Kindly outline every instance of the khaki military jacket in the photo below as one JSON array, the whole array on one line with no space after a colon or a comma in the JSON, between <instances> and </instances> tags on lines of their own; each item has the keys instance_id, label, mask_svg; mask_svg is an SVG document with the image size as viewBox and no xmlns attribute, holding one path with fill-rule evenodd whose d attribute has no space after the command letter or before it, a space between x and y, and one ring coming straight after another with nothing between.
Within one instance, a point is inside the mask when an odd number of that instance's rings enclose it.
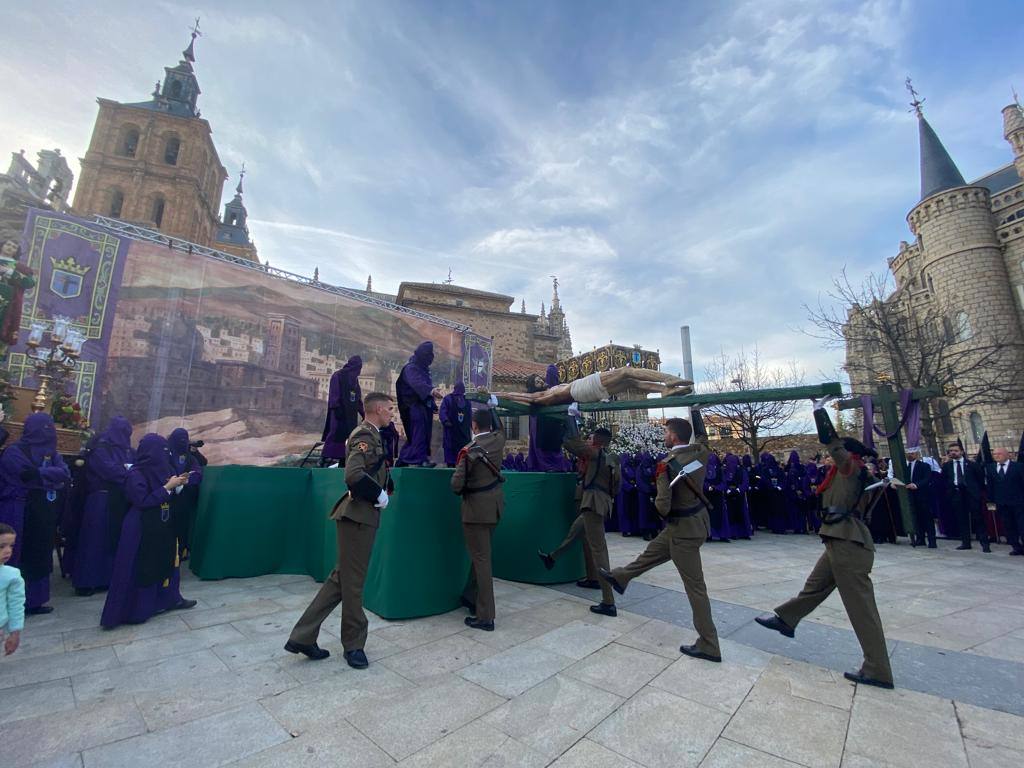
<instances>
[{"instance_id":1,"label":"khaki military jacket","mask_svg":"<svg viewBox=\"0 0 1024 768\"><path fill-rule=\"evenodd\" d=\"M850 454L845 448L841 439L837 437L828 444L827 448L835 463L837 470L832 482L822 495L823 508L836 507L843 509L856 509L858 514L863 514L868 502L868 494L863 493L865 481L862 473ZM838 523L820 525L819 536L853 541L861 544L870 551L874 551L875 547L869 529L862 519L851 515Z\"/></svg>"},{"instance_id":2,"label":"khaki military jacket","mask_svg":"<svg viewBox=\"0 0 1024 768\"><path fill-rule=\"evenodd\" d=\"M598 448L579 438L564 441L563 447L569 452L582 459L577 496L580 510L590 510L608 518L613 512L613 496L617 490L619 460L617 455Z\"/></svg>"},{"instance_id":3,"label":"khaki military jacket","mask_svg":"<svg viewBox=\"0 0 1024 768\"><path fill-rule=\"evenodd\" d=\"M363 421L349 436L346 446L346 458L344 477L346 484L350 489L365 477L369 477L380 489L388 488L389 470L384 459L384 452L379 430L367 421ZM374 506L375 502L355 496L350 491L337 503L330 516L334 520L345 518L374 527L379 527L380 510Z\"/></svg>"},{"instance_id":4,"label":"khaki military jacket","mask_svg":"<svg viewBox=\"0 0 1024 768\"><path fill-rule=\"evenodd\" d=\"M669 467L669 461L680 468L696 460L701 463L702 467L688 476L694 488L702 491L710 452L705 439L701 438L697 442L686 446L677 446L670 450L665 459L658 464L656 475L656 489L655 508L662 517L668 517L671 512L699 509L697 513L687 517L669 519L668 524L672 532L673 537L706 539L710 534L710 518L706 507L683 478L672 487L671 483L676 474Z\"/></svg>"},{"instance_id":5,"label":"khaki military jacket","mask_svg":"<svg viewBox=\"0 0 1024 768\"><path fill-rule=\"evenodd\" d=\"M498 430L478 435L460 452L451 481L451 487L454 492L461 495L461 513L463 523L486 524L497 524L504 509L504 497L500 467L504 451L505 439L503 432ZM498 470L497 476L491 467ZM486 459L491 463L489 468Z\"/></svg>"}]
</instances>

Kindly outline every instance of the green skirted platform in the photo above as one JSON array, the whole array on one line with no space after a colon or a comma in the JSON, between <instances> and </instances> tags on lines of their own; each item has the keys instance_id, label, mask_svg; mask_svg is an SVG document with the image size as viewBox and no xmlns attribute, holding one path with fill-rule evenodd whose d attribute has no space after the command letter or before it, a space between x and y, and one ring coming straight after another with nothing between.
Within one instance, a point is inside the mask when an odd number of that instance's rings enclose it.
<instances>
[{"instance_id":1,"label":"green skirted platform","mask_svg":"<svg viewBox=\"0 0 1024 768\"><path fill-rule=\"evenodd\" d=\"M336 563L335 524L327 515L345 490L342 472L336 469L274 468L225 466L205 468L194 532L190 568L201 579L217 579L279 573L307 574L323 582ZM397 468L393 473L397 491L382 516L363 595L366 607L386 619L401 619L442 613L457 608L469 567L461 530L459 498L450 491L450 469ZM560 542L576 514L574 502L575 477L570 474L508 473L505 485L506 509L493 540L493 568L495 577L536 584L569 582L582 576L584 569L581 545L577 545L550 571L545 570L536 554L538 548L550 550Z\"/></svg>"}]
</instances>

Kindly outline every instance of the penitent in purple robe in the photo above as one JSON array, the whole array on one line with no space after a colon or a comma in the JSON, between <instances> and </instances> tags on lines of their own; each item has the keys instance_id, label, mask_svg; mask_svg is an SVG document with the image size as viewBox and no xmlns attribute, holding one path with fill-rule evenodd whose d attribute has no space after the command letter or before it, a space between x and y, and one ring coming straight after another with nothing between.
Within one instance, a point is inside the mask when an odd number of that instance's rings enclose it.
<instances>
[{"instance_id":1,"label":"penitent in purple robe","mask_svg":"<svg viewBox=\"0 0 1024 768\"><path fill-rule=\"evenodd\" d=\"M420 344L402 370L396 383L397 406L407 440L399 453L398 465L418 466L429 463L433 415L437 408L432 393L434 388L429 369L434 359L433 342L426 341Z\"/></svg>"},{"instance_id":2,"label":"penitent in purple robe","mask_svg":"<svg viewBox=\"0 0 1024 768\"><path fill-rule=\"evenodd\" d=\"M638 525L640 532L646 539L654 536L665 526L654 505L654 499L656 492L656 475L658 458L645 451L638 455L637 480L638 506Z\"/></svg>"},{"instance_id":3,"label":"penitent in purple robe","mask_svg":"<svg viewBox=\"0 0 1024 768\"><path fill-rule=\"evenodd\" d=\"M774 456L766 452L761 454L759 466L757 471L760 478L758 488L761 505L758 511L760 519L754 520L756 524L769 528L774 533L786 533L786 508L784 492L785 475Z\"/></svg>"},{"instance_id":4,"label":"penitent in purple robe","mask_svg":"<svg viewBox=\"0 0 1024 768\"><path fill-rule=\"evenodd\" d=\"M537 472L570 472L571 467L562 450L565 434L565 417L549 417L529 416L529 444L526 471ZM545 379L548 388L558 385L559 381L557 366L549 365L546 370Z\"/></svg>"},{"instance_id":5,"label":"penitent in purple robe","mask_svg":"<svg viewBox=\"0 0 1024 768\"><path fill-rule=\"evenodd\" d=\"M748 502L749 478L747 470L742 466L738 457L728 452L723 460L722 477L722 488L727 516L733 536L737 538L748 539L752 536L753 532Z\"/></svg>"},{"instance_id":6,"label":"penitent in purple robe","mask_svg":"<svg viewBox=\"0 0 1024 768\"><path fill-rule=\"evenodd\" d=\"M38 609L49 600L54 544L59 506L59 490L65 487L71 475L56 448L56 430L52 417L44 413L35 413L26 418L22 438L5 448L0 461L0 521L13 527L16 532L14 551L8 564L20 569L26 584L26 610Z\"/></svg>"},{"instance_id":7,"label":"penitent in purple robe","mask_svg":"<svg viewBox=\"0 0 1024 768\"><path fill-rule=\"evenodd\" d=\"M460 450L472 440L472 406L465 396L465 385L460 381L455 384L453 393L445 396L441 402L439 410L439 419L442 425L443 433L442 440L445 462L450 467L454 467Z\"/></svg>"},{"instance_id":8,"label":"penitent in purple robe","mask_svg":"<svg viewBox=\"0 0 1024 768\"><path fill-rule=\"evenodd\" d=\"M124 488L129 505L115 557L111 582L101 617L101 626L109 628L124 624L142 623L157 613L173 608L182 603L176 542L170 510L170 494L163 486L173 474L167 440L160 435L148 434L140 440L136 454L136 462L127 474Z\"/></svg>"},{"instance_id":9,"label":"penitent in purple robe","mask_svg":"<svg viewBox=\"0 0 1024 768\"><path fill-rule=\"evenodd\" d=\"M624 536L632 536L639 532L638 517L637 470L637 459L636 455L622 454L620 458L620 468L621 482L615 505L618 529Z\"/></svg>"},{"instance_id":10,"label":"penitent in purple robe","mask_svg":"<svg viewBox=\"0 0 1024 768\"><path fill-rule=\"evenodd\" d=\"M798 533L807 533L806 512L806 503L810 485L806 476L805 468L799 457L798 453L794 450L790 455L786 467L785 495L786 499L786 525L788 529Z\"/></svg>"},{"instance_id":11,"label":"penitent in purple robe","mask_svg":"<svg viewBox=\"0 0 1024 768\"><path fill-rule=\"evenodd\" d=\"M113 418L107 428L97 439L88 454L85 470L85 500L73 560L72 580L76 590L88 592L109 586L114 556L127 504L124 499L123 486L128 464L134 459L131 444L132 425L126 418L119 416Z\"/></svg>"},{"instance_id":12,"label":"penitent in purple robe","mask_svg":"<svg viewBox=\"0 0 1024 768\"><path fill-rule=\"evenodd\" d=\"M726 542L730 541L732 537L731 529L724 505L724 499L721 487L721 461L717 454L713 453L708 457L703 492L711 507L709 513L711 530L709 540L717 539Z\"/></svg>"},{"instance_id":13,"label":"penitent in purple robe","mask_svg":"<svg viewBox=\"0 0 1024 768\"><path fill-rule=\"evenodd\" d=\"M333 374L329 385L328 408L321 440L323 441L322 458L343 464L345 459L345 447L350 434L362 420L364 413L361 389L358 378L362 368L362 359L357 355L349 358L343 367Z\"/></svg>"},{"instance_id":14,"label":"penitent in purple robe","mask_svg":"<svg viewBox=\"0 0 1024 768\"><path fill-rule=\"evenodd\" d=\"M168 438L169 457L173 474L180 475L187 472L189 476L188 483L173 495L171 501L172 518L180 555L183 560L188 556L190 548L192 522L198 507L200 485L203 477L202 466L191 449L189 433L182 427L172 431Z\"/></svg>"}]
</instances>

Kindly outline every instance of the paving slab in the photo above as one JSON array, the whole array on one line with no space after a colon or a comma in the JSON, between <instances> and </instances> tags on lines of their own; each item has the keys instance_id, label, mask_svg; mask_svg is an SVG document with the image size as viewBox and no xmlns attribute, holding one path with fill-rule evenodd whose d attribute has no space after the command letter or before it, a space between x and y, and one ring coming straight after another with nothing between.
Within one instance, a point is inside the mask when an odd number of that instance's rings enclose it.
<instances>
[{"instance_id":1,"label":"paving slab","mask_svg":"<svg viewBox=\"0 0 1024 768\"><path fill-rule=\"evenodd\" d=\"M573 621L539 636L523 644L524 648L534 648L559 654L577 660L583 659L616 639L621 633L606 626L597 626L581 621Z\"/></svg>"},{"instance_id":2,"label":"paving slab","mask_svg":"<svg viewBox=\"0 0 1024 768\"><path fill-rule=\"evenodd\" d=\"M62 636L65 648L68 652L79 650L130 643L139 640L188 631L189 626L180 618L180 614L165 617L160 621L148 621L142 624L130 625L123 625L110 629L97 626L88 629L64 632Z\"/></svg>"},{"instance_id":3,"label":"paving slab","mask_svg":"<svg viewBox=\"0 0 1024 768\"><path fill-rule=\"evenodd\" d=\"M3 759L4 768L19 768L47 761L72 759L74 754L91 747L132 737L145 732L145 723L136 706L130 700L89 706L62 713L58 717L48 714L16 721L15 725L2 727Z\"/></svg>"},{"instance_id":4,"label":"paving slab","mask_svg":"<svg viewBox=\"0 0 1024 768\"><path fill-rule=\"evenodd\" d=\"M729 740L721 737L711 749L704 761L700 764L700 768L800 768L798 764Z\"/></svg>"},{"instance_id":5,"label":"paving slab","mask_svg":"<svg viewBox=\"0 0 1024 768\"><path fill-rule=\"evenodd\" d=\"M448 768L452 766L485 766L489 768L542 768L550 762L547 757L479 720L465 726L405 759L399 764L404 768Z\"/></svg>"},{"instance_id":6,"label":"paving slab","mask_svg":"<svg viewBox=\"0 0 1024 768\"><path fill-rule=\"evenodd\" d=\"M504 699L455 675L450 675L442 678L434 678L430 684L395 693L369 697L361 702L357 709L348 715L348 720L395 760L402 760L504 703Z\"/></svg>"},{"instance_id":7,"label":"paving slab","mask_svg":"<svg viewBox=\"0 0 1024 768\"><path fill-rule=\"evenodd\" d=\"M246 640L245 636L229 624L223 624L190 631L135 640L125 644L119 644L112 646L121 664L128 664L152 661L172 656L185 654L209 648L221 644L239 642Z\"/></svg>"},{"instance_id":8,"label":"paving slab","mask_svg":"<svg viewBox=\"0 0 1024 768\"><path fill-rule=\"evenodd\" d=\"M613 642L588 656L565 670L563 674L624 698L629 698L660 673L672 662L667 658Z\"/></svg>"},{"instance_id":9,"label":"paving slab","mask_svg":"<svg viewBox=\"0 0 1024 768\"><path fill-rule=\"evenodd\" d=\"M431 677L452 672L485 659L499 652L495 649L476 641L475 636L459 633L425 644L409 650L387 656L381 663L406 678L415 682L419 682ZM476 630L475 635L491 634Z\"/></svg>"},{"instance_id":10,"label":"paving slab","mask_svg":"<svg viewBox=\"0 0 1024 768\"><path fill-rule=\"evenodd\" d=\"M533 648L520 645L494 655L482 661L459 670L456 674L505 698L515 697L573 664L576 659L540 648Z\"/></svg>"},{"instance_id":11,"label":"paving slab","mask_svg":"<svg viewBox=\"0 0 1024 768\"><path fill-rule=\"evenodd\" d=\"M392 759L350 724L343 720L323 723L310 731L230 764L239 768L337 768L381 768L396 765Z\"/></svg>"},{"instance_id":12,"label":"paving slab","mask_svg":"<svg viewBox=\"0 0 1024 768\"><path fill-rule=\"evenodd\" d=\"M551 768L644 768L641 765L589 739L584 739L578 742L558 759L551 764Z\"/></svg>"},{"instance_id":13,"label":"paving slab","mask_svg":"<svg viewBox=\"0 0 1024 768\"><path fill-rule=\"evenodd\" d=\"M10 657L13 663L6 662L0 666L0 689L11 688L61 679L76 674L116 669L120 665L112 649L108 647L66 653L18 659L16 653Z\"/></svg>"},{"instance_id":14,"label":"paving slab","mask_svg":"<svg viewBox=\"0 0 1024 768\"><path fill-rule=\"evenodd\" d=\"M73 675L71 679L76 701L80 704L104 699L112 700L150 691L164 691L189 687L208 675L227 671L227 667L209 649L193 653L170 657L153 662L142 662L94 672Z\"/></svg>"},{"instance_id":15,"label":"paving slab","mask_svg":"<svg viewBox=\"0 0 1024 768\"><path fill-rule=\"evenodd\" d=\"M70 681L67 677L59 680L5 689L0 699L3 703L0 707L0 726L40 715L50 714L57 715L61 712L74 709L75 703Z\"/></svg>"},{"instance_id":16,"label":"paving slab","mask_svg":"<svg viewBox=\"0 0 1024 768\"><path fill-rule=\"evenodd\" d=\"M688 768L699 765L721 733L730 717L722 712L650 687L645 687L590 733L589 738L607 748L649 768Z\"/></svg>"},{"instance_id":17,"label":"paving slab","mask_svg":"<svg viewBox=\"0 0 1024 768\"><path fill-rule=\"evenodd\" d=\"M679 647L684 644L689 644L694 642L698 636L693 630L656 619L648 622L620 636L615 642L674 660L680 657Z\"/></svg>"},{"instance_id":18,"label":"paving slab","mask_svg":"<svg viewBox=\"0 0 1024 768\"><path fill-rule=\"evenodd\" d=\"M680 657L650 682L650 686L721 711L729 715L733 714L743 701L761 674L763 670L738 664L714 663L687 657Z\"/></svg>"},{"instance_id":19,"label":"paving slab","mask_svg":"<svg viewBox=\"0 0 1024 768\"><path fill-rule=\"evenodd\" d=\"M624 698L563 675L557 675L495 709L483 718L484 722L551 759L559 756L616 709L623 702Z\"/></svg>"}]
</instances>

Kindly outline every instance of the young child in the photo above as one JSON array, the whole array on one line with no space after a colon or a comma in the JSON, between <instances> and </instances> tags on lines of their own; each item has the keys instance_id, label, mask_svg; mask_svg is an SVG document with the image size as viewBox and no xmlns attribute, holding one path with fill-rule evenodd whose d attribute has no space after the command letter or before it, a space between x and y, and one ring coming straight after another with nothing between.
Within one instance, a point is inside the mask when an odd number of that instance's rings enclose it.
<instances>
[{"instance_id":1,"label":"young child","mask_svg":"<svg viewBox=\"0 0 1024 768\"><path fill-rule=\"evenodd\" d=\"M25 584L18 569L5 564L12 556L16 535L15 528L0 522L0 640L4 641L4 654L9 655L15 652L19 646L21 630L24 626L25 608Z\"/></svg>"}]
</instances>

